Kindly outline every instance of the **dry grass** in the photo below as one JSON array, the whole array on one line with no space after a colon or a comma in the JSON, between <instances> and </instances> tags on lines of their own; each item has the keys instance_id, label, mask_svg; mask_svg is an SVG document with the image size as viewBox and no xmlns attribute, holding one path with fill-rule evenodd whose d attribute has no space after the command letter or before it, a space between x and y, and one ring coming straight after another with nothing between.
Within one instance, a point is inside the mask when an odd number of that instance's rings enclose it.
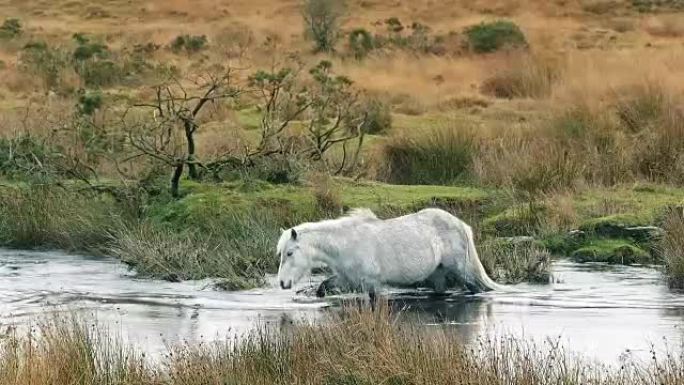
<instances>
[{"instance_id":1,"label":"dry grass","mask_svg":"<svg viewBox=\"0 0 684 385\"><path fill-rule=\"evenodd\" d=\"M661 15L649 18L645 23L645 30L651 35L656 37L675 38L684 36L684 17L680 14L670 14L668 15Z\"/></svg>"},{"instance_id":2,"label":"dry grass","mask_svg":"<svg viewBox=\"0 0 684 385\"><path fill-rule=\"evenodd\" d=\"M238 340L197 345L188 344L173 347L158 362L146 359L136 350L121 344L119 339L80 319L53 319L43 323L41 328L26 335L9 335L0 342L0 383L8 385L137 385L146 384L169 385L229 384L422 384L525 385L578 384L612 385L681 384L684 378L681 355L676 353L665 355L653 354L653 359L646 363L626 362L619 368L609 368L577 358L553 341L535 343L508 337L489 338L470 345L464 345L457 335L445 328L426 328L401 320L403 314L392 312L385 303L373 312L349 304L343 311L331 315L326 323L285 327L280 330L259 329Z\"/></svg>"},{"instance_id":3,"label":"dry grass","mask_svg":"<svg viewBox=\"0 0 684 385\"><path fill-rule=\"evenodd\" d=\"M664 223L665 236L662 241L662 251L665 261L666 270L670 286L674 288L684 289L684 211L679 207L669 211L665 218Z\"/></svg>"},{"instance_id":4,"label":"dry grass","mask_svg":"<svg viewBox=\"0 0 684 385\"><path fill-rule=\"evenodd\" d=\"M483 82L481 87L482 93L500 98L517 98L521 97L536 98L544 98L550 96L555 82L559 78L561 71L560 64L549 59L544 59L538 55L530 54L508 56L501 60L506 63L504 67L496 72L493 76L488 78Z\"/></svg>"}]
</instances>

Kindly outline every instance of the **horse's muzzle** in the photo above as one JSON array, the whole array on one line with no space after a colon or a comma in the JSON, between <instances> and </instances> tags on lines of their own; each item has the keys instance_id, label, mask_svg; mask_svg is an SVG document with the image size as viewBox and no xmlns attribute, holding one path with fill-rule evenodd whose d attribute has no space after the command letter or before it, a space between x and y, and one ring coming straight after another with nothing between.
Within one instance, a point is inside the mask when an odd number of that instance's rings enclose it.
<instances>
[{"instance_id":1,"label":"horse's muzzle","mask_svg":"<svg viewBox=\"0 0 684 385\"><path fill-rule=\"evenodd\" d=\"M292 285L292 281L291 280L287 282L287 285L284 280L283 282L281 279L280 283L280 287L285 290L290 289Z\"/></svg>"}]
</instances>

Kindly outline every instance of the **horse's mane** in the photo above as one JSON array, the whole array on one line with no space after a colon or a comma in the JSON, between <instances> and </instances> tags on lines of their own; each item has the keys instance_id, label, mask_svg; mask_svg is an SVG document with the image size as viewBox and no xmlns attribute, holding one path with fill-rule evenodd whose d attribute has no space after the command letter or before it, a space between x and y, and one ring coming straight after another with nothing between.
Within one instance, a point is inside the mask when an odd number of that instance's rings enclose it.
<instances>
[{"instance_id":1,"label":"horse's mane","mask_svg":"<svg viewBox=\"0 0 684 385\"><path fill-rule=\"evenodd\" d=\"M373 211L367 208L352 208L345 215L335 219L331 219L314 222L303 223L293 227L298 233L303 233L333 228L334 226L348 225L360 222L379 220ZM290 238L289 230L284 230L279 240L277 247L279 253L285 241Z\"/></svg>"},{"instance_id":2,"label":"horse's mane","mask_svg":"<svg viewBox=\"0 0 684 385\"><path fill-rule=\"evenodd\" d=\"M304 223L294 227L298 231L313 231L320 230L337 226L340 226L352 224L360 222L378 220L377 216L368 208L355 208L348 211L345 215L335 219L321 220L323 221Z\"/></svg>"},{"instance_id":3,"label":"horse's mane","mask_svg":"<svg viewBox=\"0 0 684 385\"><path fill-rule=\"evenodd\" d=\"M348 217L364 218L373 219L377 219L377 217L375 213L371 210L367 208L353 208L348 211L345 216Z\"/></svg>"}]
</instances>

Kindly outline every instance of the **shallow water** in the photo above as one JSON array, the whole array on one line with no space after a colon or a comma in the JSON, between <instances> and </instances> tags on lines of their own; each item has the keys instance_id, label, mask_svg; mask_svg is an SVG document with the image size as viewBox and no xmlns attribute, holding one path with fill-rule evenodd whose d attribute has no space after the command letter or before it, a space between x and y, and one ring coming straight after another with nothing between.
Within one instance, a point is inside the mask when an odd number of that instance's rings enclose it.
<instances>
[{"instance_id":1,"label":"shallow water","mask_svg":"<svg viewBox=\"0 0 684 385\"><path fill-rule=\"evenodd\" d=\"M48 312L82 310L137 345L151 352L162 352L168 343L206 341L242 333L261 323L275 324L295 320L325 319L323 309L338 302L334 297L323 300L307 298L277 289L274 278L270 276L270 287L240 292L216 292L209 281L177 283L134 278L125 266L112 259L96 259L56 252L0 251L0 334L10 325L27 325ZM516 285L517 292L471 296L458 292L443 296L432 296L429 292L392 290L388 294L394 307L404 309L400 319L418 321L429 327L447 325L469 341L488 333L522 335L536 339L558 339L571 350L592 358L614 363L624 353L646 359L652 343L660 350L666 344L678 348L684 341L684 294L673 293L666 288L659 272L654 268L579 264L559 260L553 267L556 283L549 285Z\"/></svg>"}]
</instances>

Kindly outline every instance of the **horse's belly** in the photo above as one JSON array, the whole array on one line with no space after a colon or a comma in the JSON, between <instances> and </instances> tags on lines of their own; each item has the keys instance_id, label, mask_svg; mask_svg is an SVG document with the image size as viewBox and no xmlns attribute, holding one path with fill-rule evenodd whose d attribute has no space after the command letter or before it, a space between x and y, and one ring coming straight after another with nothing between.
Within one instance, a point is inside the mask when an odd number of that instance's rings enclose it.
<instances>
[{"instance_id":1,"label":"horse's belly","mask_svg":"<svg viewBox=\"0 0 684 385\"><path fill-rule=\"evenodd\" d=\"M429 264L416 265L408 263L410 264L398 265L387 268L383 275L383 280L385 284L394 285L409 285L424 281L430 277L437 267L435 264Z\"/></svg>"}]
</instances>

